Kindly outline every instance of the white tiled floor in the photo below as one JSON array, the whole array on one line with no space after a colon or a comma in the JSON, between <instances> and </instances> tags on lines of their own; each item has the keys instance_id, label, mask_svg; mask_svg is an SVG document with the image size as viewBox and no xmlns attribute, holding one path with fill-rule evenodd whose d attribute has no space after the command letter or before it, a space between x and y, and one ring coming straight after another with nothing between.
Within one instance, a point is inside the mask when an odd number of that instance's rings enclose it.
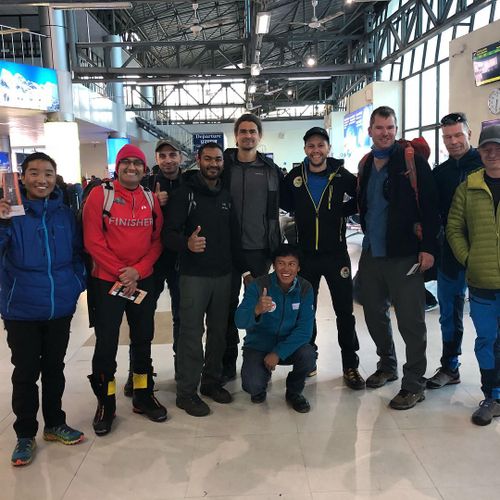
<instances>
[{"instance_id":1,"label":"white tiled floor","mask_svg":"<svg viewBox=\"0 0 500 500\"><path fill-rule=\"evenodd\" d=\"M14 500L199 499L204 498L240 500L342 500L365 499L402 500L439 499L441 500L499 499L500 427L496 422L483 429L470 424L470 415L481 398L478 369L473 353L473 328L467 316L461 369L462 384L427 393L427 399L412 410L400 412L389 409L387 404L400 387L397 381L381 389L352 392L343 385L334 318L327 290L323 287L318 312L320 354L318 375L307 382L305 393L312 403L312 411L305 415L295 413L284 403L284 382L288 368L280 366L274 375L267 403L253 406L241 388L239 379L227 385L235 397L234 403L226 406L211 402L212 414L204 419L191 417L175 407L171 346L155 345L153 351L159 399L169 407L168 422L157 424L131 412L131 402L119 392L117 417L111 435L97 439L90 426L96 404L85 375L89 373L92 347L82 347L91 333L87 328L85 307L82 300L73 323L66 370L67 386L64 403L70 425L85 430L86 442L73 447L44 442L39 434L36 460L27 468L13 468L8 461L16 439L12 428L13 416L10 409L10 354L4 340L0 344L0 500ZM356 306L357 328L360 340L360 370L365 377L374 370L377 358L363 319L361 307ZM439 314L438 310L428 313L428 376L439 365L440 349ZM117 379L120 387L124 383L127 367L127 348L119 347ZM351 244L354 266L359 249L359 237L354 237ZM401 361L404 347L398 334L396 341ZM161 302L160 309L165 310L168 303L166 296Z\"/></svg>"}]
</instances>

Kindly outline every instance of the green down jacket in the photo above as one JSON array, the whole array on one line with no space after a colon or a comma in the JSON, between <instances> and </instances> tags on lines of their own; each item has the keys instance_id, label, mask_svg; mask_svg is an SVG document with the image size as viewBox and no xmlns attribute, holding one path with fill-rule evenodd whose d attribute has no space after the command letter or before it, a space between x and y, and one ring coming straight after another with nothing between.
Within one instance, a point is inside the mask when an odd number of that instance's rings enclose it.
<instances>
[{"instance_id":1,"label":"green down jacket","mask_svg":"<svg viewBox=\"0 0 500 500\"><path fill-rule=\"evenodd\" d=\"M467 268L467 281L470 286L487 289L500 289L500 243L499 239L500 223L498 208L495 216L492 194L484 180L484 168L471 174L456 190L449 213L446 229L446 235L451 248L457 260Z\"/></svg>"}]
</instances>

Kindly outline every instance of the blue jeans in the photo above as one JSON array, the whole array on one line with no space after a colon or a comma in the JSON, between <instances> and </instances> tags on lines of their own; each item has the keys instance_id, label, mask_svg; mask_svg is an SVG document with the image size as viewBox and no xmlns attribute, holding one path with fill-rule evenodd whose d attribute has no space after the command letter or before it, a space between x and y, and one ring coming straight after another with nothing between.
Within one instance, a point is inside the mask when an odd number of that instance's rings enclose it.
<instances>
[{"instance_id":1,"label":"blue jeans","mask_svg":"<svg viewBox=\"0 0 500 500\"><path fill-rule=\"evenodd\" d=\"M461 346L463 335L463 313L466 287L465 270L459 271L456 278L450 278L438 268L437 277L437 293L440 310L440 321L443 345L443 350L441 360L441 367L455 371L459 366L458 356L461 354Z\"/></svg>"},{"instance_id":2,"label":"blue jeans","mask_svg":"<svg viewBox=\"0 0 500 500\"><path fill-rule=\"evenodd\" d=\"M248 348L243 348L243 361L241 373L243 390L253 396L257 395L266 391L268 383L272 373L264 366L264 358L269 353ZM284 360L279 362L280 365L293 365L293 369L288 375L286 381L286 389L289 394L301 394L304 388L306 377L308 373L312 371L316 363L316 352L313 346L306 344L297 349L293 354Z\"/></svg>"},{"instance_id":3,"label":"blue jeans","mask_svg":"<svg viewBox=\"0 0 500 500\"><path fill-rule=\"evenodd\" d=\"M496 290L488 290L469 287L470 305L470 314L476 330L475 353L479 364L481 375L482 390L485 396L500 399L500 346L499 331L500 309L500 291Z\"/></svg>"}]
</instances>

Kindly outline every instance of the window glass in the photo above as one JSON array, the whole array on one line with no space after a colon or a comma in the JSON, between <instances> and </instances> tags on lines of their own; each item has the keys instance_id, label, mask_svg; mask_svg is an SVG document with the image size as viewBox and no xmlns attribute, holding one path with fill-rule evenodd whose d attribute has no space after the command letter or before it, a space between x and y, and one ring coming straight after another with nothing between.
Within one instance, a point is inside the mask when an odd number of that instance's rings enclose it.
<instances>
[{"instance_id":1,"label":"window glass","mask_svg":"<svg viewBox=\"0 0 500 500\"><path fill-rule=\"evenodd\" d=\"M458 25L456 27L455 38L457 38L463 36L467 34L472 30L470 28L471 18L469 17L464 20Z\"/></svg>"},{"instance_id":2,"label":"window glass","mask_svg":"<svg viewBox=\"0 0 500 500\"><path fill-rule=\"evenodd\" d=\"M402 69L401 78L405 78L409 76L411 73L411 66L412 50L404 55L402 59L403 61Z\"/></svg>"},{"instance_id":3,"label":"window glass","mask_svg":"<svg viewBox=\"0 0 500 500\"><path fill-rule=\"evenodd\" d=\"M439 49L439 60L441 60L445 59L449 57L449 44L452 38L452 34L453 28L448 28L446 31L442 32L440 36Z\"/></svg>"},{"instance_id":4,"label":"window glass","mask_svg":"<svg viewBox=\"0 0 500 500\"><path fill-rule=\"evenodd\" d=\"M419 111L420 107L419 88L419 74L405 80L404 85L404 126L405 131L419 126Z\"/></svg>"},{"instance_id":5,"label":"window glass","mask_svg":"<svg viewBox=\"0 0 500 500\"><path fill-rule=\"evenodd\" d=\"M435 36L434 37L430 39L427 43L427 48L425 58L425 68L434 64L436 59L437 43L438 38L439 37Z\"/></svg>"},{"instance_id":6,"label":"window glass","mask_svg":"<svg viewBox=\"0 0 500 500\"><path fill-rule=\"evenodd\" d=\"M440 119L444 116L449 113L449 62L447 61L440 64L438 68L439 68L439 113L438 119Z\"/></svg>"},{"instance_id":7,"label":"window glass","mask_svg":"<svg viewBox=\"0 0 500 500\"><path fill-rule=\"evenodd\" d=\"M422 121L421 125L424 126L436 123L437 120L436 115L437 110L436 95L436 89L437 85L436 78L436 67L425 70L422 74Z\"/></svg>"},{"instance_id":8,"label":"window glass","mask_svg":"<svg viewBox=\"0 0 500 500\"><path fill-rule=\"evenodd\" d=\"M419 44L414 50L414 52L413 73L415 73L421 70L422 69L424 53L424 44Z\"/></svg>"},{"instance_id":9,"label":"window glass","mask_svg":"<svg viewBox=\"0 0 500 500\"><path fill-rule=\"evenodd\" d=\"M489 24L490 12L490 8L484 8L477 12L474 17L474 30L476 30Z\"/></svg>"}]
</instances>

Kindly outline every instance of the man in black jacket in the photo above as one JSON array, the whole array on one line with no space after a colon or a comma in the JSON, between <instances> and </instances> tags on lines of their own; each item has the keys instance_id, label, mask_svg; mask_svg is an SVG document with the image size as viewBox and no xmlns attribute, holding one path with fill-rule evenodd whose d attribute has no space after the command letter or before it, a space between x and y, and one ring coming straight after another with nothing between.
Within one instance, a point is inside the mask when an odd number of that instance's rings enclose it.
<instances>
[{"instance_id":1,"label":"man in black jacket","mask_svg":"<svg viewBox=\"0 0 500 500\"><path fill-rule=\"evenodd\" d=\"M390 402L391 408L403 410L411 408L425 398L426 343L424 271L433 266L438 226L437 194L430 167L423 157L415 154L417 194L411 184L404 147L395 142L397 124L394 110L385 105L374 110L370 119L369 133L373 141L372 151L366 160L360 164L358 196L362 229L365 235L359 266L359 276L361 283L361 300L368 329L376 345L379 358L376 371L365 381L368 387L376 388L397 379L397 362L392 333L389 310L390 302L394 307L400 332L406 345L406 360L401 390Z\"/></svg>"},{"instance_id":2,"label":"man in black jacket","mask_svg":"<svg viewBox=\"0 0 500 500\"><path fill-rule=\"evenodd\" d=\"M301 165L295 168L285 177L280 204L287 212L294 212L298 236L298 243L303 252L300 274L313 285L315 309L322 275L326 278L337 319L338 342L341 348L344 379L347 386L355 390L365 389L365 382L358 370L359 360L356 352L359 348L353 310L351 264L347 249L345 217L357 212L356 197L356 177L343 167L343 161L328 157L330 150L329 136L325 129L318 127L313 127L304 134L304 149L306 157ZM317 329L315 320L311 344L317 349L315 342Z\"/></svg>"},{"instance_id":3,"label":"man in black jacket","mask_svg":"<svg viewBox=\"0 0 500 500\"><path fill-rule=\"evenodd\" d=\"M176 371L177 393L176 405L192 416L204 416L210 413L208 405L198 396L197 389L201 379L200 393L219 403L231 403L232 397L221 385L222 358L224 353L231 281L232 259L231 245L233 224L230 194L222 186L219 178L223 169L223 152L216 143L207 143L200 148L197 158L200 171L192 174L172 196L165 214L165 222L162 236L165 247L180 253L180 313L181 329L178 341ZM202 344L205 316L207 328L205 355Z\"/></svg>"},{"instance_id":4,"label":"man in black jacket","mask_svg":"<svg viewBox=\"0 0 500 500\"><path fill-rule=\"evenodd\" d=\"M255 278L268 273L271 263L271 256L281 242L279 223L279 189L283 176L281 171L272 160L256 150L262 137L262 125L258 117L252 114L244 114L235 122L234 131L237 148L224 151L224 172L222 176L223 186L227 188L231 194L232 204L239 227L239 243L241 251L243 269L233 268L231 290L230 308L226 339L227 344L223 362L223 381L235 379L238 352L239 334L234 322L234 315L238 306L242 277L246 285Z\"/></svg>"},{"instance_id":5,"label":"man in black jacket","mask_svg":"<svg viewBox=\"0 0 500 500\"><path fill-rule=\"evenodd\" d=\"M458 185L466 179L469 174L482 166L482 162L478 151L470 145L471 131L464 113L451 113L441 118L441 129L444 144L449 154L449 159L437 166L433 171L439 198L439 212L442 229L441 243L437 267L438 298L440 310L440 321L443 345L441 365L436 372L427 382L427 388L434 389L460 383L459 364L459 358L463 334L463 314L466 288L465 269L456 259L453 254L444 233L453 196Z\"/></svg>"}]
</instances>

